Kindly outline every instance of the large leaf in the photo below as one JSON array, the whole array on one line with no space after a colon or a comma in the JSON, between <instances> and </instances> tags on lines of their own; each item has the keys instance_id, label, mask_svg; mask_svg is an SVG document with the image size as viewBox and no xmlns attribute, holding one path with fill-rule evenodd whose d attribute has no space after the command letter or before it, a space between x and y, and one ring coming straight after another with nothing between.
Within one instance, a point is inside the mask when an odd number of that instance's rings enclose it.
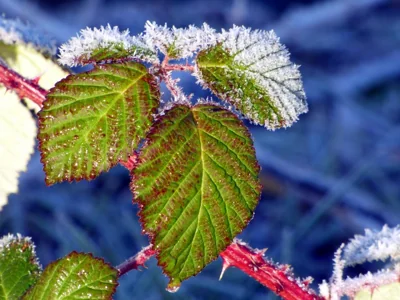
<instances>
[{"instance_id":1,"label":"large leaf","mask_svg":"<svg viewBox=\"0 0 400 300\"><path fill-rule=\"evenodd\" d=\"M146 69L142 64L132 62L121 64L98 65L90 72L70 76L56 84L55 88L50 91L44 104L44 108L39 114L39 135L41 155L48 185L65 180L93 179L102 172L117 164L119 160L127 160L152 123L154 113L159 104L160 93L159 88L154 76L148 73Z\"/></svg>"},{"instance_id":2,"label":"large leaf","mask_svg":"<svg viewBox=\"0 0 400 300\"><path fill-rule=\"evenodd\" d=\"M138 164L132 172L133 177L131 187L140 208L140 216L143 228L150 236L156 251L159 264L170 278L169 289L177 288L183 280L198 273L232 242L233 238L242 231L251 219L260 195L260 186L258 178L259 168L255 155L251 137L245 125L232 112L210 104L200 104L191 108L183 105L175 106L158 119L148 135L146 144L140 153Z\"/></svg>"},{"instance_id":3,"label":"large leaf","mask_svg":"<svg viewBox=\"0 0 400 300\"><path fill-rule=\"evenodd\" d=\"M110 299L115 291L117 284L118 271L105 262L101 259L95 258L90 254L72 252L67 256L50 264L46 268L36 284L24 295L23 299L30 299L34 300L45 299L100 299Z\"/></svg>"},{"instance_id":4,"label":"large leaf","mask_svg":"<svg viewBox=\"0 0 400 300\"><path fill-rule=\"evenodd\" d=\"M34 250L34 246L29 238L25 238L18 235L17 236L9 235L0 239L0 299L9 300L19 299L31 285L35 283L40 273L40 267L37 261L36 255Z\"/></svg>"},{"instance_id":5,"label":"large leaf","mask_svg":"<svg viewBox=\"0 0 400 300\"><path fill-rule=\"evenodd\" d=\"M1 87L0 90L0 113L0 210L7 203L8 195L18 191L18 180L20 172L25 171L30 157L34 150L36 132L37 130L35 121L27 108L24 107L17 95L11 91L7 91Z\"/></svg>"},{"instance_id":6,"label":"large leaf","mask_svg":"<svg viewBox=\"0 0 400 300\"><path fill-rule=\"evenodd\" d=\"M229 31L222 33L218 44L200 52L196 58L197 68L195 73L204 87L208 88L222 99L232 104L254 123L263 125L270 129L289 126L298 119L298 115L307 111L307 106L298 67L290 62L288 52L273 32L256 31L252 32L242 27L235 27Z\"/></svg>"}]
</instances>

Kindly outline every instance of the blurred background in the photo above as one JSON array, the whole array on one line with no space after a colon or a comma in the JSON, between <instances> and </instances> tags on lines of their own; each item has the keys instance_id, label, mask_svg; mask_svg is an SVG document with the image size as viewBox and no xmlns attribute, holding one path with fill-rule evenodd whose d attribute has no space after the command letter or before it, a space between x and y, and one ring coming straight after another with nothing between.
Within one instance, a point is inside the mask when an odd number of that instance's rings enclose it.
<instances>
[{"instance_id":1,"label":"blurred background","mask_svg":"<svg viewBox=\"0 0 400 300\"><path fill-rule=\"evenodd\" d=\"M263 1L229 0L224 1L202 0L185 1L115 0L0 0L0 10L7 18L18 18L53 36L59 45L87 26L118 25L121 30L129 28L132 34L140 33L147 20L179 27L206 22L214 28L229 28L234 24L267 30L274 29L291 53L292 61L300 65L309 104L309 113L300 116L300 121L290 128L272 132L260 127L250 126L262 170L263 195L252 221L240 236L252 246L260 248L268 247L267 256L277 261L292 265L298 277L315 277L314 286L331 276L333 252L355 234L363 234L364 228L379 229L385 224L393 227L400 222L400 0L297 0ZM0 235L19 232L34 238L40 260L44 266L74 250L91 252L116 266L148 244L147 237L142 235L129 189L129 174L123 167L117 167L92 182L69 183L46 187L38 152L31 159L27 173L22 174L19 194L10 196L10 203L0 212ZM147 264L148 268L142 272L134 271L122 278L114 299L276 299L263 287L236 269L228 269L222 281L218 281L221 265L220 259L206 267L201 274L184 282L180 290L173 295L165 291L167 281L153 257ZM192 76L184 76L181 82L186 92L208 97L208 92L197 87ZM348 271L348 275L377 269L377 265L369 265Z\"/></svg>"}]
</instances>

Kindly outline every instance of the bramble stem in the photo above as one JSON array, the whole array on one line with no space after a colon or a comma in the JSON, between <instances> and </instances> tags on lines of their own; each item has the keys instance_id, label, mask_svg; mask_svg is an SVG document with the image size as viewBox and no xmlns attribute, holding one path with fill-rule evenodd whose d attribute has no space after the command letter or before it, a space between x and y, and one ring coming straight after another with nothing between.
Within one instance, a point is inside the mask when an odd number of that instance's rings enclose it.
<instances>
[{"instance_id":1,"label":"bramble stem","mask_svg":"<svg viewBox=\"0 0 400 300\"><path fill-rule=\"evenodd\" d=\"M162 67L167 71L183 71L194 72L194 67L193 65L185 64L186 65L178 64L169 64Z\"/></svg>"},{"instance_id":2,"label":"bramble stem","mask_svg":"<svg viewBox=\"0 0 400 300\"><path fill-rule=\"evenodd\" d=\"M263 256L265 251L253 249L241 242L235 240L227 249L220 253L223 263L223 268L221 277L227 268L232 266L239 269L253 278L265 286L279 296L286 300L324 300L324 298L316 295L314 291L307 286L312 282L309 278L302 281L296 279L287 265L278 265L266 260ZM116 267L121 276L132 270L137 269L145 263L150 258L156 253L152 248L152 244L141 250L140 252L123 263Z\"/></svg>"},{"instance_id":3,"label":"bramble stem","mask_svg":"<svg viewBox=\"0 0 400 300\"><path fill-rule=\"evenodd\" d=\"M315 294L316 293L307 286L311 283L310 277L302 281L295 278L288 265L278 265L264 258L264 254L266 250L258 250L250 248L249 246L235 239L234 241L227 249L220 253L220 255L223 261L223 272L230 266L236 267L256 280L276 294L286 300L323 300L325 299Z\"/></svg>"},{"instance_id":4,"label":"bramble stem","mask_svg":"<svg viewBox=\"0 0 400 300\"><path fill-rule=\"evenodd\" d=\"M39 86L35 80L30 80L25 78L16 72L10 69L4 65L0 63L0 81L6 88L6 89L15 91L20 98L28 98L34 102L41 108L48 92L44 89Z\"/></svg>"},{"instance_id":5,"label":"bramble stem","mask_svg":"<svg viewBox=\"0 0 400 300\"><path fill-rule=\"evenodd\" d=\"M134 256L130 258L116 267L118 271L118 275L121 276L132 270L136 269L137 270L140 266L144 266L145 262L152 257L155 253L156 252L152 249L152 245L149 245L141 250L141 251Z\"/></svg>"}]
</instances>

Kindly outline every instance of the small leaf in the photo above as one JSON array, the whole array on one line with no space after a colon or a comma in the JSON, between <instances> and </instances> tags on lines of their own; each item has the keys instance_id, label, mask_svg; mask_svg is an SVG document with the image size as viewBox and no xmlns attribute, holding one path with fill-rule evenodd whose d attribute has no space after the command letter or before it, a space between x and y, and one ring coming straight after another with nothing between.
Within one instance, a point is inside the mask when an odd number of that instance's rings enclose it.
<instances>
[{"instance_id":1,"label":"small leaf","mask_svg":"<svg viewBox=\"0 0 400 300\"><path fill-rule=\"evenodd\" d=\"M7 202L9 194L18 192L18 179L21 172L26 170L30 157L34 150L35 142L35 138L37 130L36 123L28 109L23 105L18 97L14 92L5 90L2 86L0 89L0 112L0 198L0 211Z\"/></svg>"},{"instance_id":2,"label":"small leaf","mask_svg":"<svg viewBox=\"0 0 400 300\"><path fill-rule=\"evenodd\" d=\"M194 75L198 78L199 82L222 99L232 104L254 123L263 125L272 130L281 127L288 127L298 119L298 115L307 111L307 106L298 67L290 62L288 52L273 32L254 31L241 27L234 27L233 29L220 35L218 44L200 52L197 57L197 69Z\"/></svg>"},{"instance_id":3,"label":"small leaf","mask_svg":"<svg viewBox=\"0 0 400 300\"><path fill-rule=\"evenodd\" d=\"M373 288L372 290L368 288L364 289L357 293L357 294L354 299L357 300L398 300L400 295L400 283L398 282L397 282L389 284L378 287Z\"/></svg>"},{"instance_id":4,"label":"small leaf","mask_svg":"<svg viewBox=\"0 0 400 300\"><path fill-rule=\"evenodd\" d=\"M159 264L170 278L169 290L174 290L183 280L198 273L232 242L233 238L244 229L251 219L260 195L259 170L251 137L245 125L232 113L215 105L199 104L191 108L184 105L178 105L169 110L156 121L149 134L145 145L139 155L137 167L132 171L131 188L140 207L139 213L144 230L149 234L156 251Z\"/></svg>"},{"instance_id":5,"label":"small leaf","mask_svg":"<svg viewBox=\"0 0 400 300\"><path fill-rule=\"evenodd\" d=\"M141 36L135 37L129 35L129 30L120 32L117 26L112 27L109 24L107 27L93 28L88 28L81 30L81 35L74 37L69 41L60 47L60 55L59 62L72 67L78 65L82 65L109 60L116 61L120 59L139 59L153 63L158 63L157 53L151 46L147 45Z\"/></svg>"},{"instance_id":6,"label":"small leaf","mask_svg":"<svg viewBox=\"0 0 400 300\"><path fill-rule=\"evenodd\" d=\"M153 116L159 104L160 93L158 84L153 75L149 74L142 64L131 62L131 63L98 65L90 72L70 76L56 84L55 88L50 91L44 104L44 108L39 114L39 135L41 156L46 176L46 181L48 185L65 180L93 179L102 172L117 164L119 160L127 160L129 156L138 145L140 139L144 137L153 120Z\"/></svg>"},{"instance_id":7,"label":"small leaf","mask_svg":"<svg viewBox=\"0 0 400 300\"><path fill-rule=\"evenodd\" d=\"M30 299L34 300L39 299L110 299L114 293L117 286L118 271L105 262L101 259L95 258L90 254L72 252L67 256L52 263L46 268L36 284L24 295L23 299Z\"/></svg>"},{"instance_id":8,"label":"small leaf","mask_svg":"<svg viewBox=\"0 0 400 300\"><path fill-rule=\"evenodd\" d=\"M34 250L34 246L30 239L19 235L15 236L9 235L0 239L0 299L18 299L25 293L27 289L35 283L40 274L40 267L37 261L36 255Z\"/></svg>"}]
</instances>

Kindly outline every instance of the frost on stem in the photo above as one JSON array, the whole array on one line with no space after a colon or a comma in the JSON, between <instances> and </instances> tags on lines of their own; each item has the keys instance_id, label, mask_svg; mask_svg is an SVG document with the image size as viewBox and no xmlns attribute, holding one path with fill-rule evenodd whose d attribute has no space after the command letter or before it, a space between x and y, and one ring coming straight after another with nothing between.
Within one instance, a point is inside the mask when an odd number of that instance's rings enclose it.
<instances>
[{"instance_id":1,"label":"frost on stem","mask_svg":"<svg viewBox=\"0 0 400 300\"><path fill-rule=\"evenodd\" d=\"M140 35L136 37L130 35L128 30L120 32L117 26L112 27L108 24L106 27L94 28L88 28L81 30L80 35L71 39L60 47L59 63L72 67L102 61L124 59L138 59L153 63L157 63L158 59L154 50L148 46Z\"/></svg>"},{"instance_id":2,"label":"frost on stem","mask_svg":"<svg viewBox=\"0 0 400 300\"><path fill-rule=\"evenodd\" d=\"M298 115L308 111L305 93L303 89L301 77L298 67L290 61L289 53L273 31L266 31L252 30L248 28L235 26L231 29L218 34L216 46L199 53L197 60L197 68L194 74L202 86L210 89L221 98L231 103L255 124L260 124L272 130L281 127L288 127L298 120Z\"/></svg>"},{"instance_id":3,"label":"frost on stem","mask_svg":"<svg viewBox=\"0 0 400 300\"><path fill-rule=\"evenodd\" d=\"M321 295L327 299L336 300L343 296L354 297L360 290L368 288L371 292L382 286L400 281L400 226L393 228L384 225L381 231L373 231L366 228L365 235L356 235L348 244L344 244L339 248L335 254L333 275L329 283L324 282L319 286ZM388 259L390 260L386 268L374 273L361 274L357 277L343 279L343 275L345 267L361 264L367 261L371 261L380 260L384 261Z\"/></svg>"}]
</instances>

